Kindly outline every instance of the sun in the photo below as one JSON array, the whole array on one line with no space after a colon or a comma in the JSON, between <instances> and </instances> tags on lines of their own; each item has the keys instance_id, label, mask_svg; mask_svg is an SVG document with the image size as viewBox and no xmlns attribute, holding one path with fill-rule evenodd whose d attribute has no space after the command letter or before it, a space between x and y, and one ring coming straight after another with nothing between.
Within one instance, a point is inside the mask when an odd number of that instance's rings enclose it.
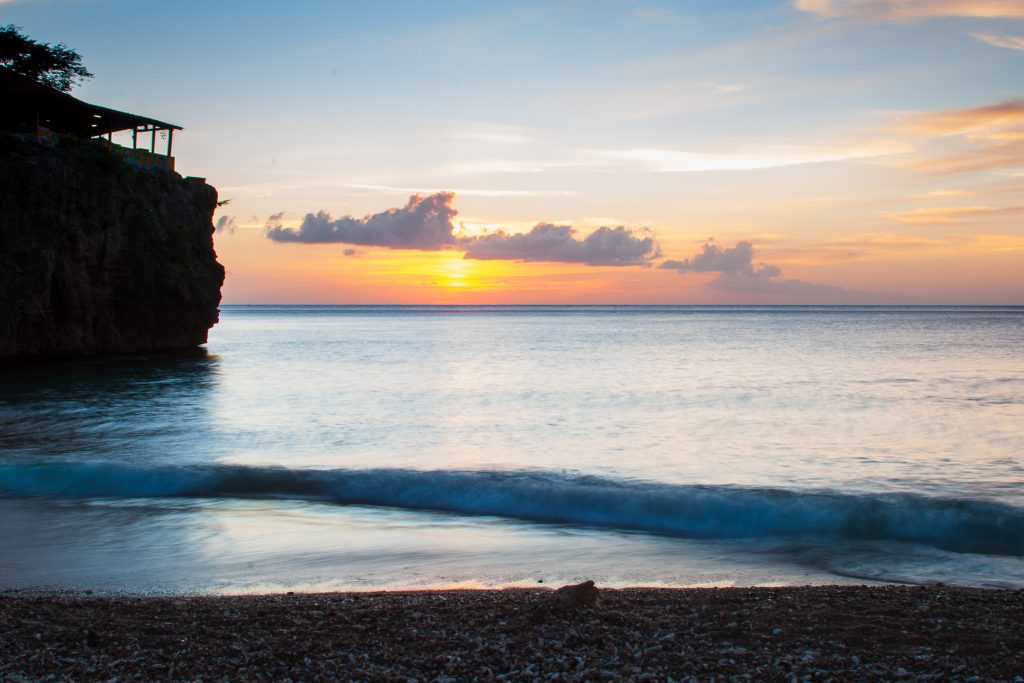
<instances>
[{"instance_id":1,"label":"sun","mask_svg":"<svg viewBox=\"0 0 1024 683\"><path fill-rule=\"evenodd\" d=\"M456 288L478 288L479 284L473 279L478 269L476 264L472 261L464 258L460 255L451 254L444 257L436 264L438 271L438 284L443 287Z\"/></svg>"},{"instance_id":2,"label":"sun","mask_svg":"<svg viewBox=\"0 0 1024 683\"><path fill-rule=\"evenodd\" d=\"M403 255L398 271L404 276L418 285L428 284L435 288L452 292L466 292L493 289L501 286L502 276L508 265L497 262L465 259L461 251L440 251L436 252Z\"/></svg>"}]
</instances>

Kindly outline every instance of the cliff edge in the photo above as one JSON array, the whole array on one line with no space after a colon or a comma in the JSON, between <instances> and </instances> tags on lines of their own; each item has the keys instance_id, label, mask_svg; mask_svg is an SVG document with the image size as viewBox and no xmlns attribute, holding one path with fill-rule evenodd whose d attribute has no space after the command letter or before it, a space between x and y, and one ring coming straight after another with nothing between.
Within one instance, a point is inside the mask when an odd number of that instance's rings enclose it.
<instances>
[{"instance_id":1,"label":"cliff edge","mask_svg":"<svg viewBox=\"0 0 1024 683\"><path fill-rule=\"evenodd\" d=\"M0 131L0 360L78 356L189 348L206 342L209 329L217 322L224 267L217 262L212 239L217 190L197 179L183 179L175 173L139 171L127 165L101 142L63 139L55 145L28 136Z\"/></svg>"}]
</instances>

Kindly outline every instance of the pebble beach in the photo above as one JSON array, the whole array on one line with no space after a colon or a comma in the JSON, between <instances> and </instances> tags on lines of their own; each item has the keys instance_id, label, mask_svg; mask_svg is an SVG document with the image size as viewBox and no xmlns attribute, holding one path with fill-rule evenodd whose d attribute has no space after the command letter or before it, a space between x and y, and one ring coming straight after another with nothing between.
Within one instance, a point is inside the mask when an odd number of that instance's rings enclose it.
<instances>
[{"instance_id":1,"label":"pebble beach","mask_svg":"<svg viewBox=\"0 0 1024 683\"><path fill-rule=\"evenodd\" d=\"M599 605L574 608L561 603L550 588L217 596L122 596L5 591L0 597L0 680L207 681L297 681L626 680L725 681L729 680L806 681L887 680L1024 681L1024 590L889 585L764 588L655 588L599 589Z\"/></svg>"}]
</instances>

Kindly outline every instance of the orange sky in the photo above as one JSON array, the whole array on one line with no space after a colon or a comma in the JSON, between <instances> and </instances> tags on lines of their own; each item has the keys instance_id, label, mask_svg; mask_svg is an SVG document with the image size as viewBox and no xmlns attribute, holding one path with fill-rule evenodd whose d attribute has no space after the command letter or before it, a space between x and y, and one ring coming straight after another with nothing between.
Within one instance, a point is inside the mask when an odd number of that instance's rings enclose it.
<instances>
[{"instance_id":1,"label":"orange sky","mask_svg":"<svg viewBox=\"0 0 1024 683\"><path fill-rule=\"evenodd\" d=\"M659 268L582 266L574 264L465 260L459 251L421 252L366 248L355 256L345 256L337 245L281 245L268 242L259 231L236 230L235 235L216 240L219 257L229 268L223 296L226 303L506 304L525 303L662 303L666 304L737 303L843 303L831 296L793 296L719 291L706 286L708 275L680 274ZM943 239L885 235L868 236L855 243L842 240L810 246L773 244L758 250L768 260L783 267L787 277L832 284L866 294L848 300L859 303L1018 303L1024 300L1021 271L1024 260L1024 238L995 234ZM951 291L950 282L971 282L968 292Z\"/></svg>"},{"instance_id":2,"label":"orange sky","mask_svg":"<svg viewBox=\"0 0 1024 683\"><path fill-rule=\"evenodd\" d=\"M8 20L40 40L74 45L96 76L74 92L83 99L177 123L174 149L179 172L206 178L229 203L218 210L216 248L228 271L224 303L921 303L1024 304L1024 0L642 0L445 2L301 3L195 4L204 21L148 3L0 0ZM408 203L414 194L439 205L439 216L420 217Z\"/></svg>"}]
</instances>

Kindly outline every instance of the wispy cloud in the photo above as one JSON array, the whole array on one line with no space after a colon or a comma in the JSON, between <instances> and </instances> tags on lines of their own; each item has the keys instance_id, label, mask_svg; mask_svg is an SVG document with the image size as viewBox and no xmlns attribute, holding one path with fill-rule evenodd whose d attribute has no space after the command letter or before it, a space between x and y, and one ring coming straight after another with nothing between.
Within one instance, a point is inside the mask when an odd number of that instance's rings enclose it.
<instances>
[{"instance_id":1,"label":"wispy cloud","mask_svg":"<svg viewBox=\"0 0 1024 683\"><path fill-rule=\"evenodd\" d=\"M972 108L929 112L906 113L899 116L895 131L919 140L922 148L911 162L913 166L939 172L960 172L1012 167L1024 164L1024 100L1018 99L992 105Z\"/></svg>"},{"instance_id":2,"label":"wispy cloud","mask_svg":"<svg viewBox=\"0 0 1024 683\"><path fill-rule=\"evenodd\" d=\"M534 138L525 127L499 124L469 124L457 127L449 132L448 137L457 142L464 142L500 146L515 146L535 142Z\"/></svg>"},{"instance_id":3,"label":"wispy cloud","mask_svg":"<svg viewBox=\"0 0 1024 683\"><path fill-rule=\"evenodd\" d=\"M601 151L595 153L652 171L669 172L744 171L784 167L815 163L855 160L889 155L909 151L910 147L903 143L883 141L861 145L815 147L809 146L762 146L731 152L697 152L668 149L643 148Z\"/></svg>"},{"instance_id":4,"label":"wispy cloud","mask_svg":"<svg viewBox=\"0 0 1024 683\"><path fill-rule=\"evenodd\" d=\"M1024 99L1016 99L996 104L970 108L906 114L900 124L900 128L910 133L935 137L965 135L984 140L1018 138L1024 137L1024 131L1019 127L1024 125Z\"/></svg>"},{"instance_id":5,"label":"wispy cloud","mask_svg":"<svg viewBox=\"0 0 1024 683\"><path fill-rule=\"evenodd\" d=\"M803 245L777 249L773 251L790 264L795 263L818 266L854 260L869 261L893 261L928 260L940 255L950 256L959 253L990 253L1024 251L1024 236L995 233L977 234L972 227L962 231L951 230L942 236L900 233L863 233L836 237L817 244Z\"/></svg>"},{"instance_id":6,"label":"wispy cloud","mask_svg":"<svg viewBox=\"0 0 1024 683\"><path fill-rule=\"evenodd\" d=\"M992 252L1009 252L1024 251L1024 236L1020 235L1000 234L971 235L971 246L977 249Z\"/></svg>"},{"instance_id":7,"label":"wispy cloud","mask_svg":"<svg viewBox=\"0 0 1024 683\"><path fill-rule=\"evenodd\" d=\"M1015 215L1024 214L1024 205L1004 207L993 207L979 206L923 208L902 212L893 212L885 214L886 217L907 224L923 224L958 223L975 219L1009 215Z\"/></svg>"},{"instance_id":8,"label":"wispy cloud","mask_svg":"<svg viewBox=\"0 0 1024 683\"><path fill-rule=\"evenodd\" d=\"M498 158L457 161L440 168L443 172L458 176L497 174L537 174L549 171L580 169L598 166L601 164L593 159L587 159L569 150L555 150L562 156L540 155L530 158Z\"/></svg>"},{"instance_id":9,"label":"wispy cloud","mask_svg":"<svg viewBox=\"0 0 1024 683\"><path fill-rule=\"evenodd\" d=\"M954 247L951 238L909 234L877 233L860 233L832 238L816 244L785 246L774 249L773 252L790 264L798 264L818 266L857 260L888 260L895 257L901 260L912 258L928 258L939 252L948 251Z\"/></svg>"},{"instance_id":10,"label":"wispy cloud","mask_svg":"<svg viewBox=\"0 0 1024 683\"><path fill-rule=\"evenodd\" d=\"M1024 4L1018 0L795 0L795 7L800 10L831 18L851 18L876 21L893 21L919 19L935 17L1020 18L1024 18Z\"/></svg>"},{"instance_id":11,"label":"wispy cloud","mask_svg":"<svg viewBox=\"0 0 1024 683\"><path fill-rule=\"evenodd\" d=\"M709 82L701 84L702 86L716 93L723 94L730 94L742 92L746 90L750 87L750 83L728 82Z\"/></svg>"},{"instance_id":12,"label":"wispy cloud","mask_svg":"<svg viewBox=\"0 0 1024 683\"><path fill-rule=\"evenodd\" d=\"M927 192L910 195L914 198L921 199L943 199L964 196L970 194L969 192L963 190L953 189L938 189Z\"/></svg>"},{"instance_id":13,"label":"wispy cloud","mask_svg":"<svg viewBox=\"0 0 1024 683\"><path fill-rule=\"evenodd\" d=\"M948 245L948 240L940 238L927 236L883 233L868 233L864 234L853 235L834 238L823 245L825 248L864 249L874 252L881 251L897 251L914 250L919 251L923 249L942 247Z\"/></svg>"},{"instance_id":14,"label":"wispy cloud","mask_svg":"<svg viewBox=\"0 0 1024 683\"><path fill-rule=\"evenodd\" d=\"M1009 49L1019 51L1024 51L1024 36L1000 36L982 33L971 33L970 35L976 39L984 42L996 47Z\"/></svg>"},{"instance_id":15,"label":"wispy cloud","mask_svg":"<svg viewBox=\"0 0 1024 683\"><path fill-rule=\"evenodd\" d=\"M547 197L574 196L577 192L565 190L531 190L459 188L450 191L460 196L497 197ZM431 194L441 191L437 189L423 188L398 187L385 185L369 184L347 184L343 187L355 189L371 190L389 194Z\"/></svg>"}]
</instances>

